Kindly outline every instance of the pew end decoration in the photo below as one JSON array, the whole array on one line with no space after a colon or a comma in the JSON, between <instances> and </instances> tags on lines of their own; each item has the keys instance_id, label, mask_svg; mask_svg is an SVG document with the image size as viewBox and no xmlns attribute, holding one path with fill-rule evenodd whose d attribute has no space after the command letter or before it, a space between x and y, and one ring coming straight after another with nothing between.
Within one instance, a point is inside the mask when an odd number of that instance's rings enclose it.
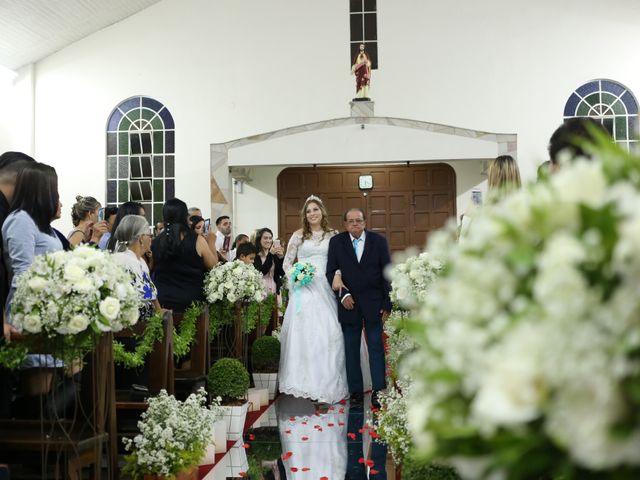
<instances>
[{"instance_id":1,"label":"pew end decoration","mask_svg":"<svg viewBox=\"0 0 640 480\"><path fill-rule=\"evenodd\" d=\"M640 297L638 291L640 276L640 158L621 149L595 131L596 143L583 146L593 159L576 158L546 180L530 186L481 209L463 243L451 242L451 230L432 234L427 248L447 265L428 290L422 306L408 328L418 347L403 364L415 382L407 399L408 423L420 453L431 459L451 462L463 478L562 478L566 480L592 478L640 479Z\"/></svg>"}]
</instances>

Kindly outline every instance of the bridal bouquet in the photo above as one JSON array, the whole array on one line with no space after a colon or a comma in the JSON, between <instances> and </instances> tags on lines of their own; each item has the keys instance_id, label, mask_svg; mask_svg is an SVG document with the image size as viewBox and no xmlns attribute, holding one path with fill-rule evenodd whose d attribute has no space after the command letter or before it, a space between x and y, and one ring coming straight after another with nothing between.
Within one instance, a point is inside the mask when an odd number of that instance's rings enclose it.
<instances>
[{"instance_id":1,"label":"bridal bouquet","mask_svg":"<svg viewBox=\"0 0 640 480\"><path fill-rule=\"evenodd\" d=\"M217 266L210 271L205 280L204 288L207 299L211 304L220 301L227 301L233 303L240 301L252 301L261 302L266 298L266 294L263 281L263 275L252 265L248 265L238 260Z\"/></svg>"},{"instance_id":2,"label":"bridal bouquet","mask_svg":"<svg viewBox=\"0 0 640 480\"><path fill-rule=\"evenodd\" d=\"M141 416L138 426L140 432L133 440L124 438L125 450L133 452L126 457L126 465L122 473L130 474L135 479L141 479L145 475L161 475L167 478L175 478L175 475L198 465L206 448L212 441L214 421L221 415L220 398L214 399L210 407L206 406L207 399L206 392L202 388L196 393L192 393L183 403L162 389L158 396L147 399L148 409Z\"/></svg>"},{"instance_id":3,"label":"bridal bouquet","mask_svg":"<svg viewBox=\"0 0 640 480\"><path fill-rule=\"evenodd\" d=\"M601 139L594 149L594 161L578 159L547 180L512 195L495 205L487 206L475 219L467 241L461 244L451 243L451 231L432 235L428 249L448 266L427 291L422 308L411 330L419 347L410 357L406 367L415 380L408 402L408 422L421 451L432 458L451 461L466 478L640 478L640 213L640 159Z\"/></svg>"},{"instance_id":4,"label":"bridal bouquet","mask_svg":"<svg viewBox=\"0 0 640 480\"><path fill-rule=\"evenodd\" d=\"M57 335L76 335L86 331L101 332L118 331L136 323L138 319L140 302L139 294L132 284L130 274L113 259L111 255L91 247L81 246L69 252L59 251L36 257L30 267L18 278L16 290L11 306L11 316L12 324L17 330L35 334L41 332L50 337Z\"/></svg>"},{"instance_id":5,"label":"bridal bouquet","mask_svg":"<svg viewBox=\"0 0 640 480\"><path fill-rule=\"evenodd\" d=\"M294 288L298 288L303 287L309 284L313 279L315 275L316 269L312 264L304 262L297 262L292 267L289 272L289 276L291 280L291 286Z\"/></svg>"},{"instance_id":6,"label":"bridal bouquet","mask_svg":"<svg viewBox=\"0 0 640 480\"><path fill-rule=\"evenodd\" d=\"M423 301L430 283L432 283L442 269L442 263L426 252L415 255L410 255L403 261L394 263L388 270L387 275L392 284L392 289L390 295L392 302L404 308L409 309L417 307Z\"/></svg>"}]
</instances>

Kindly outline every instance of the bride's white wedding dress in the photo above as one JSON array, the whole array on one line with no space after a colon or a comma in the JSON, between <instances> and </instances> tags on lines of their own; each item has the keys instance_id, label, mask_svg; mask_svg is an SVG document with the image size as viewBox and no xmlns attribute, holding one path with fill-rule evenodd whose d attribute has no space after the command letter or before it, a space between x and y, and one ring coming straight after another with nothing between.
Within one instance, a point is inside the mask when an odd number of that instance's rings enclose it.
<instances>
[{"instance_id":1,"label":"bride's white wedding dress","mask_svg":"<svg viewBox=\"0 0 640 480\"><path fill-rule=\"evenodd\" d=\"M316 269L315 276L309 284L303 287L290 288L288 305L285 314L280 336L281 348L279 379L279 390L283 393L328 403L335 403L347 397L348 391L346 372L343 334L337 316L337 303L336 298L325 276L329 241L334 233L313 233L312 238L304 240L300 234L294 233L289 243L283 266L287 274L296 258L301 262L311 263Z\"/></svg>"}]
</instances>

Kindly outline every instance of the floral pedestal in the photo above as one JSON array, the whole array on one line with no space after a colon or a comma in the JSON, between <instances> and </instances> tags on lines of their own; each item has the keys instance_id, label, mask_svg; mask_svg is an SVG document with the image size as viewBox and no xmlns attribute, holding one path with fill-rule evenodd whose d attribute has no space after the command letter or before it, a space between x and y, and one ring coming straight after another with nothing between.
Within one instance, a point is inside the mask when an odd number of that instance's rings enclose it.
<instances>
[{"instance_id":1,"label":"floral pedestal","mask_svg":"<svg viewBox=\"0 0 640 480\"><path fill-rule=\"evenodd\" d=\"M269 395L269 399L274 400L277 389L278 383L278 373L253 373L253 378L256 388L264 388L268 389Z\"/></svg>"},{"instance_id":2,"label":"floral pedestal","mask_svg":"<svg viewBox=\"0 0 640 480\"><path fill-rule=\"evenodd\" d=\"M198 467L194 466L187 470L180 472L175 476L176 480L198 480ZM144 476L144 480L163 480L167 477L154 475L149 475L145 474Z\"/></svg>"},{"instance_id":3,"label":"floral pedestal","mask_svg":"<svg viewBox=\"0 0 640 480\"><path fill-rule=\"evenodd\" d=\"M227 440L232 441L238 440L242 437L244 426L249 404L246 402L240 406L222 406L222 417L226 424Z\"/></svg>"},{"instance_id":4,"label":"floral pedestal","mask_svg":"<svg viewBox=\"0 0 640 480\"><path fill-rule=\"evenodd\" d=\"M223 453L227 451L227 422L223 419L218 419L214 424L214 435L215 453Z\"/></svg>"}]
</instances>

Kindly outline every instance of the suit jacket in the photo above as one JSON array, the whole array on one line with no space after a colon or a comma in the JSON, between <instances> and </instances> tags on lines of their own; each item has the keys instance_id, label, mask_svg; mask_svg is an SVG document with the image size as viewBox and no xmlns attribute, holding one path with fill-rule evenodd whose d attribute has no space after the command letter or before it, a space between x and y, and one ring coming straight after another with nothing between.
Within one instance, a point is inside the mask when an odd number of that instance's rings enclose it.
<instances>
[{"instance_id":1,"label":"suit jacket","mask_svg":"<svg viewBox=\"0 0 640 480\"><path fill-rule=\"evenodd\" d=\"M328 282L332 283L336 270L340 269L343 282L357 303L364 304L374 307L378 310L381 308L387 311L391 311L391 303L389 295L391 287L384 275L385 269L390 262L390 256L387 242L384 237L376 233L366 230L366 235L363 253L359 263L348 232L343 232L333 237L330 241L326 274ZM343 308L338 311L342 313Z\"/></svg>"}]
</instances>

